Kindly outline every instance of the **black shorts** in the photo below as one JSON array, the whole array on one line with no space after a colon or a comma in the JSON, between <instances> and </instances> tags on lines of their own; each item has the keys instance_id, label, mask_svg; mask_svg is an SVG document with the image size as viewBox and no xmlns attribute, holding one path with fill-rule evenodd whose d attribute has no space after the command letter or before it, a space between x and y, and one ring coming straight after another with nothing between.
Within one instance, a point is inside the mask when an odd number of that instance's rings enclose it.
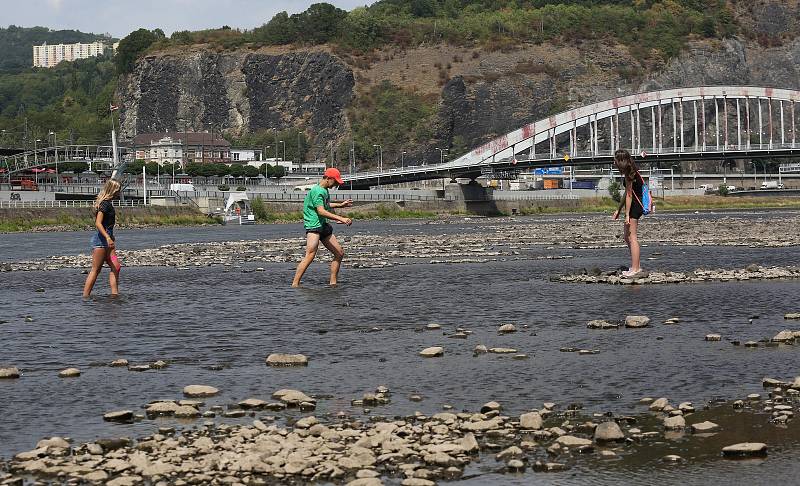
<instances>
[{"instance_id":1,"label":"black shorts","mask_svg":"<svg viewBox=\"0 0 800 486\"><path fill-rule=\"evenodd\" d=\"M639 202L634 199L632 202L629 215L631 219L639 220L643 215L643 209Z\"/></svg>"},{"instance_id":2,"label":"black shorts","mask_svg":"<svg viewBox=\"0 0 800 486\"><path fill-rule=\"evenodd\" d=\"M330 237L333 233L333 226L326 222L323 226L316 228L306 229L306 233L316 233L320 235L320 240Z\"/></svg>"}]
</instances>

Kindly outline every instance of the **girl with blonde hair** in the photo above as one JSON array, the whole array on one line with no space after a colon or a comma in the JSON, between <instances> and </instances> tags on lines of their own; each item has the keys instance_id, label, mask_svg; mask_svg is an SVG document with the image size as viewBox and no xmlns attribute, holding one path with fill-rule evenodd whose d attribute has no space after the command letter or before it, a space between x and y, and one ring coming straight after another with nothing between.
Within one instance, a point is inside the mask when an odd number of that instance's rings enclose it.
<instances>
[{"instance_id":1,"label":"girl with blonde hair","mask_svg":"<svg viewBox=\"0 0 800 486\"><path fill-rule=\"evenodd\" d=\"M95 213L95 226L97 230L90 240L92 251L92 267L86 279L83 291L83 298L89 297L97 278L101 271L103 264L107 263L110 269L109 281L112 296L118 295L118 284L120 265L116 255L115 239L113 233L115 222L115 210L111 200L118 198L121 189L120 182L110 178L105 184L97 196L93 205L93 209Z\"/></svg>"}]
</instances>

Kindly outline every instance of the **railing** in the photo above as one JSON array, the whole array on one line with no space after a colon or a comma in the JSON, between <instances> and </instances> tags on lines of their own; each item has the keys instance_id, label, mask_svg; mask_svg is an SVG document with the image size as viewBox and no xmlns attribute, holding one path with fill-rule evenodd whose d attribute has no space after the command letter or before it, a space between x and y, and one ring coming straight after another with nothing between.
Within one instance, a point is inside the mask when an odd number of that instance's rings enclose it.
<instances>
[{"instance_id":1,"label":"railing","mask_svg":"<svg viewBox=\"0 0 800 486\"><path fill-rule=\"evenodd\" d=\"M0 201L0 209L15 208L23 209L26 208L87 208L92 206L95 201L89 200L49 200L45 201ZM121 201L115 200L111 203L116 207L131 207L144 205L142 201L134 200L129 200Z\"/></svg>"}]
</instances>

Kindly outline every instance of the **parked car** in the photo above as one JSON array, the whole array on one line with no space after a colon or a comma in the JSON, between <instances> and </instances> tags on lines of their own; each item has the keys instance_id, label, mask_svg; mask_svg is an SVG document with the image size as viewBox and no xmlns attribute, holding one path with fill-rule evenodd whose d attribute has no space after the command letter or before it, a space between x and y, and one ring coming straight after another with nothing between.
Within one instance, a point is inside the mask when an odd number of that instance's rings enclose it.
<instances>
[{"instance_id":1,"label":"parked car","mask_svg":"<svg viewBox=\"0 0 800 486\"><path fill-rule=\"evenodd\" d=\"M733 192L737 190L737 187L733 185L727 185L726 187L729 192Z\"/></svg>"}]
</instances>

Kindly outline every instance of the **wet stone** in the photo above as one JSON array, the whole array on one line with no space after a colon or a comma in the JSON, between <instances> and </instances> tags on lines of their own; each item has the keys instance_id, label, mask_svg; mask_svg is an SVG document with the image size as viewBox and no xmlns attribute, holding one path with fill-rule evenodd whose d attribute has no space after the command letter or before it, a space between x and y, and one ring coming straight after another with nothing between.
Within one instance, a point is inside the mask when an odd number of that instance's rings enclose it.
<instances>
[{"instance_id":1,"label":"wet stone","mask_svg":"<svg viewBox=\"0 0 800 486\"><path fill-rule=\"evenodd\" d=\"M307 366L308 362L308 358L302 354L288 354L272 353L266 359L266 364L269 366L281 367L296 366Z\"/></svg>"},{"instance_id":2,"label":"wet stone","mask_svg":"<svg viewBox=\"0 0 800 486\"><path fill-rule=\"evenodd\" d=\"M184 395L191 398L196 397L208 397L213 396L219 393L219 391L216 387L201 385L189 385L183 388Z\"/></svg>"},{"instance_id":3,"label":"wet stone","mask_svg":"<svg viewBox=\"0 0 800 486\"><path fill-rule=\"evenodd\" d=\"M722 451L724 457L744 457L763 456L767 455L767 445L763 443L738 443L723 448Z\"/></svg>"},{"instance_id":4,"label":"wet stone","mask_svg":"<svg viewBox=\"0 0 800 486\"><path fill-rule=\"evenodd\" d=\"M59 372L58 376L62 378L64 378L79 377L81 373L79 369L75 368L68 368Z\"/></svg>"},{"instance_id":5,"label":"wet stone","mask_svg":"<svg viewBox=\"0 0 800 486\"><path fill-rule=\"evenodd\" d=\"M15 379L20 377L20 373L18 368L14 367L10 367L6 368L0 368L0 379Z\"/></svg>"},{"instance_id":6,"label":"wet stone","mask_svg":"<svg viewBox=\"0 0 800 486\"><path fill-rule=\"evenodd\" d=\"M444 351L444 347L433 346L435 347L430 347L426 348L419 352L420 356L428 358L435 357L439 357L443 356Z\"/></svg>"},{"instance_id":7,"label":"wet stone","mask_svg":"<svg viewBox=\"0 0 800 486\"><path fill-rule=\"evenodd\" d=\"M129 410L124 410L120 411L111 412L104 414L103 419L110 422L129 422L133 421L134 415L133 411Z\"/></svg>"}]
</instances>

